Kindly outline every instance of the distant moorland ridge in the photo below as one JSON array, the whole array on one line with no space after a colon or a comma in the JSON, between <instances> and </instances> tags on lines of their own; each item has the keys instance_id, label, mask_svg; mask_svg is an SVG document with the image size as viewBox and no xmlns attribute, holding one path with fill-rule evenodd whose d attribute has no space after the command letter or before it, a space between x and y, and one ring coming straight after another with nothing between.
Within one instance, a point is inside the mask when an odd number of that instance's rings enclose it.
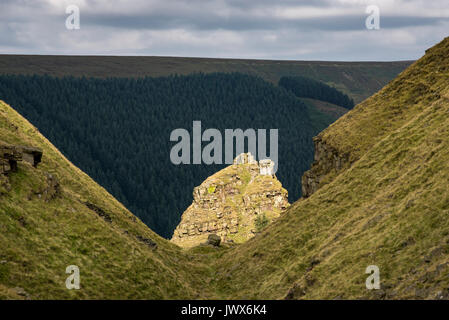
<instances>
[{"instance_id":1,"label":"distant moorland ridge","mask_svg":"<svg viewBox=\"0 0 449 320\"><path fill-rule=\"evenodd\" d=\"M376 62L349 62L273 60L230 59L141 56L74 56L40 55L0 55L0 74L46 74L54 76L95 77L105 78L110 77L124 77L165 76L173 74L181 74L221 72L239 72L261 77L269 82L277 83L282 76L303 76L312 78L326 83L349 95L357 104L379 90L414 61Z\"/></svg>"}]
</instances>

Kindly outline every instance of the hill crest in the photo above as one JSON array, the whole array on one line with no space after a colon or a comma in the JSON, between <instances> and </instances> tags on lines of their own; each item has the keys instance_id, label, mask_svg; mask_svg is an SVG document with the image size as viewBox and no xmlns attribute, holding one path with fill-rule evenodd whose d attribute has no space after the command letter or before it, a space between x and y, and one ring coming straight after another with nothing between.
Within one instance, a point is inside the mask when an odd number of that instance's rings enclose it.
<instances>
[{"instance_id":1,"label":"hill crest","mask_svg":"<svg viewBox=\"0 0 449 320\"><path fill-rule=\"evenodd\" d=\"M229 73L238 72L260 77L276 85L282 76L305 76L326 83L351 96L357 104L380 89L398 74L412 63L412 61L372 62L305 61L283 60L220 59L216 58L204 58L133 56L88 56L0 55L0 74L9 75L15 74L30 75L36 74L41 75L85 77L96 77L100 78L117 77L138 78L148 76L155 77L166 76L175 74L186 75L193 73L209 73L222 72Z\"/></svg>"}]
</instances>

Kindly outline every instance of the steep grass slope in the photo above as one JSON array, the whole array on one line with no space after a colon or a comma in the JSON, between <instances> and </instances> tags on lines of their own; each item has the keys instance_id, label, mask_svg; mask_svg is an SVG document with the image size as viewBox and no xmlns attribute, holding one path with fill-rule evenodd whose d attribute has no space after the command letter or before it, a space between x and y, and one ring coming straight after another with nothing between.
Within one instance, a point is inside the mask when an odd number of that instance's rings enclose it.
<instances>
[{"instance_id":1,"label":"steep grass slope","mask_svg":"<svg viewBox=\"0 0 449 320\"><path fill-rule=\"evenodd\" d=\"M323 130L343 115L348 112L348 109L339 106L323 101L314 99L306 98L298 98L306 105L308 112L310 118L315 129L319 132Z\"/></svg>"},{"instance_id":2,"label":"steep grass slope","mask_svg":"<svg viewBox=\"0 0 449 320\"><path fill-rule=\"evenodd\" d=\"M338 171L331 169L323 173L325 183L312 195L293 204L281 218L269 226L264 233L227 253L217 261L214 284L219 295L223 297L248 298L326 298L425 298L434 299L449 298L449 69L449 37L427 51L426 55L415 63L381 91L357 106L319 135L323 142L340 154L349 154L351 164ZM380 270L381 290L368 291L365 286L365 269L370 265L377 265Z\"/></svg>"},{"instance_id":3,"label":"steep grass slope","mask_svg":"<svg viewBox=\"0 0 449 320\"><path fill-rule=\"evenodd\" d=\"M35 168L23 162L19 162L18 172L9 174L11 189L0 194L0 298L63 299L133 298L140 299L185 298L200 297L193 287L200 287L204 278L197 275L194 270L204 271L195 258L184 253L177 247L156 235L137 219L99 185L73 165L29 123L5 103L0 101L0 140L7 143L39 147L43 149L42 162ZM68 265L78 265L81 275L81 290L67 290L64 281L69 276L65 271ZM60 185L54 199L43 200L42 193L48 186L46 181L49 174L56 178Z\"/></svg>"},{"instance_id":4,"label":"steep grass slope","mask_svg":"<svg viewBox=\"0 0 449 320\"><path fill-rule=\"evenodd\" d=\"M357 106L319 135L321 142L342 155L348 155L348 165L338 170L334 168L321 172L322 179L318 189L308 198L297 201L275 222L269 225L262 233L239 246L218 249L198 247L184 251L154 234L105 191L68 161L33 127L6 104L0 103L0 141L43 148L44 156L37 169L20 162L18 172L9 174L11 189L0 194L0 298L182 298L261 298L286 299L321 298L449 298L449 38L446 38L381 91ZM68 291L65 287L65 268L73 263L81 269L81 290ZM375 264L380 268L381 290L368 291L365 286L365 268ZM38 195L47 187L48 173L59 181L60 187L56 197L47 201Z\"/></svg>"}]
</instances>

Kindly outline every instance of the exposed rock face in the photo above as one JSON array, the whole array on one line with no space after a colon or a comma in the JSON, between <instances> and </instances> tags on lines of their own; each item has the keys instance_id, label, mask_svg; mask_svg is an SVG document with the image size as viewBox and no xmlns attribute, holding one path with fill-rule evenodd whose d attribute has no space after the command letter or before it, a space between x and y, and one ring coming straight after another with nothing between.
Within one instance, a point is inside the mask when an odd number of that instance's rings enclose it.
<instances>
[{"instance_id":1,"label":"exposed rock face","mask_svg":"<svg viewBox=\"0 0 449 320\"><path fill-rule=\"evenodd\" d=\"M320 136L313 138L315 148L314 157L314 161L311 167L311 169L305 172L302 178L302 197L308 197L316 191L322 184L323 178L333 170L337 172L350 165L350 159L349 154L341 154L334 148L323 141Z\"/></svg>"},{"instance_id":2,"label":"exposed rock face","mask_svg":"<svg viewBox=\"0 0 449 320\"><path fill-rule=\"evenodd\" d=\"M273 175L274 173L274 163L272 160L268 159L264 159L259 161L260 173L262 175Z\"/></svg>"},{"instance_id":3,"label":"exposed rock face","mask_svg":"<svg viewBox=\"0 0 449 320\"><path fill-rule=\"evenodd\" d=\"M6 174L10 172L13 172L17 170L17 162L22 160L22 154L19 149L15 146L10 145L0 142L0 174Z\"/></svg>"},{"instance_id":4,"label":"exposed rock face","mask_svg":"<svg viewBox=\"0 0 449 320\"><path fill-rule=\"evenodd\" d=\"M112 217L101 208L91 203L87 202L84 204L90 209L95 212L102 218L107 222L110 223L112 222Z\"/></svg>"},{"instance_id":5,"label":"exposed rock face","mask_svg":"<svg viewBox=\"0 0 449 320\"><path fill-rule=\"evenodd\" d=\"M41 161L42 157L42 150L35 148L27 147L11 145L4 142L0 141L0 194L3 194L9 191L11 187L8 176L9 173L17 171L17 162L22 161L22 160L29 163L35 167Z\"/></svg>"},{"instance_id":6,"label":"exposed rock face","mask_svg":"<svg viewBox=\"0 0 449 320\"><path fill-rule=\"evenodd\" d=\"M0 141L0 194L1 194L10 190L9 180L7 176L10 172L16 172L18 167L18 162L22 160L29 163L35 167L41 161L42 155L42 151L36 148L19 146L11 145Z\"/></svg>"},{"instance_id":7,"label":"exposed rock face","mask_svg":"<svg viewBox=\"0 0 449 320\"><path fill-rule=\"evenodd\" d=\"M257 162L254 158L252 154L249 151L248 153L244 153L240 154L234 159L233 164L247 164L245 163L252 164L257 164Z\"/></svg>"},{"instance_id":8,"label":"exposed rock face","mask_svg":"<svg viewBox=\"0 0 449 320\"><path fill-rule=\"evenodd\" d=\"M274 175L261 174L261 168L258 162L254 160L251 154L241 154L235 159L233 164L209 177L199 186L193 189L193 202L183 214L180 223L174 232L171 241L183 247L192 247L206 242L210 234L215 234L221 237L221 242L232 242L241 243L254 236L256 232L256 218L260 215L264 215L270 221L277 218L288 205L288 194Z\"/></svg>"},{"instance_id":9,"label":"exposed rock face","mask_svg":"<svg viewBox=\"0 0 449 320\"><path fill-rule=\"evenodd\" d=\"M208 236L207 243L208 244L214 246L219 246L221 241L221 237L215 234L211 234Z\"/></svg>"},{"instance_id":10,"label":"exposed rock face","mask_svg":"<svg viewBox=\"0 0 449 320\"><path fill-rule=\"evenodd\" d=\"M23 146L18 147L21 148L23 161L27 162L30 164L35 167L41 162L42 156L42 150L38 148Z\"/></svg>"},{"instance_id":11,"label":"exposed rock face","mask_svg":"<svg viewBox=\"0 0 449 320\"><path fill-rule=\"evenodd\" d=\"M22 160L29 163L35 167L41 160L42 156L42 152L40 149L36 148L21 146L10 145L0 141L0 174L6 174L12 171L13 172L17 170L17 162Z\"/></svg>"}]
</instances>

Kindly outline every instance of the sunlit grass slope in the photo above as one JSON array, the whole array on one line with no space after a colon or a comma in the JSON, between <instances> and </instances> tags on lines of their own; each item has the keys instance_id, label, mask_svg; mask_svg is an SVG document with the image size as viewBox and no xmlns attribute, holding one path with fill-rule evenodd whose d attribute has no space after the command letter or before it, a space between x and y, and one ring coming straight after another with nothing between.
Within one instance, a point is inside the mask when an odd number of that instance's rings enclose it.
<instances>
[{"instance_id":1,"label":"sunlit grass slope","mask_svg":"<svg viewBox=\"0 0 449 320\"><path fill-rule=\"evenodd\" d=\"M258 299L411 298L449 298L449 38L427 51L425 56L415 63L381 91L357 106L320 134L322 141L342 154L348 152L352 165L337 172L331 170L318 190L307 199L300 199L260 234L241 245L229 248L196 247L188 250L182 250L152 232L103 189L68 161L29 123L4 103L0 103L0 140L12 144L28 145L42 148L44 156L37 169L21 162L18 171L9 175L11 190L2 190L0 197L0 298L121 298L189 298ZM81 290L67 290L65 286L67 265L78 265L81 271ZM381 290L367 291L365 268L375 264L380 268ZM49 173L58 179L61 187L56 197L47 201L38 196L46 187ZM150 244L157 243L157 250Z\"/></svg>"},{"instance_id":2,"label":"sunlit grass slope","mask_svg":"<svg viewBox=\"0 0 449 320\"><path fill-rule=\"evenodd\" d=\"M29 123L5 103L0 101L0 140L7 143L39 147L43 149L43 160L36 169L24 162L19 162L18 172L9 174L11 191L4 190L0 196L0 298L63 299L133 298L138 299L183 298L201 297L192 287L202 287L201 282L205 278L196 276L192 270L192 265L201 271L201 265L174 245L156 235L90 178L73 165ZM64 281L69 276L65 271L68 265L78 265L81 275L81 290L67 290ZM40 195L47 187L47 178L49 173L59 181L60 186L56 198L47 201ZM158 245L156 250L151 245L150 239Z\"/></svg>"},{"instance_id":3,"label":"sunlit grass slope","mask_svg":"<svg viewBox=\"0 0 449 320\"><path fill-rule=\"evenodd\" d=\"M320 134L324 142L342 153L349 153L353 165L339 172L330 171L327 183L311 196L294 203L281 218L269 226L264 233L224 255L217 263L215 285L218 294L224 297L245 298L292 298L296 299L323 298L386 298L390 299L413 298L437 299L449 297L449 79L449 37L427 51L426 55L401 74L392 83L345 115ZM377 265L380 270L381 290L368 291L365 285L365 269L370 265Z\"/></svg>"}]
</instances>

